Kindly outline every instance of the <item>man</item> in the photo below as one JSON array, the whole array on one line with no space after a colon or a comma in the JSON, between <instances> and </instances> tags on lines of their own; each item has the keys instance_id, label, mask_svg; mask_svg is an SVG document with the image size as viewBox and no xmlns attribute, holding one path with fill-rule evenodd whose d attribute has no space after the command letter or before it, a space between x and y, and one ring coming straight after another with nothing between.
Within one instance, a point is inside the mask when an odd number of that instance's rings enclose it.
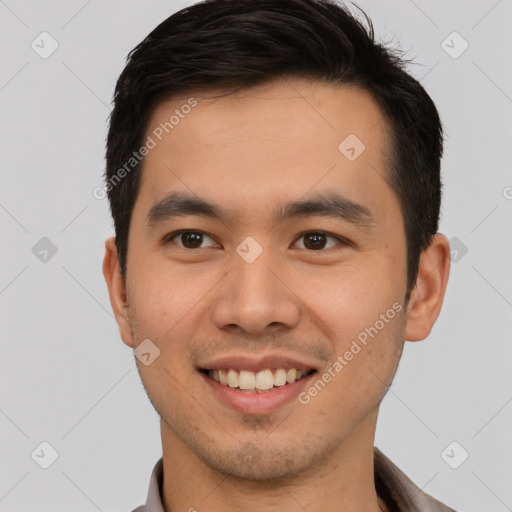
<instances>
[{"instance_id":1,"label":"man","mask_svg":"<svg viewBox=\"0 0 512 512\"><path fill-rule=\"evenodd\" d=\"M328 0L213 0L188 7L163 22L130 53L128 62L117 83L107 143L106 185L117 236L107 240L103 270L123 342L134 350L142 383L161 420L163 456L154 467L146 505L137 512L220 511L341 511L345 512L452 511L419 488L373 445L379 406L395 375L405 342L426 339L440 312L449 273L449 243L444 235L437 233L441 190L442 127L435 106L420 84L405 72L399 56L375 42L370 19L368 29L343 6Z\"/></svg>"}]
</instances>

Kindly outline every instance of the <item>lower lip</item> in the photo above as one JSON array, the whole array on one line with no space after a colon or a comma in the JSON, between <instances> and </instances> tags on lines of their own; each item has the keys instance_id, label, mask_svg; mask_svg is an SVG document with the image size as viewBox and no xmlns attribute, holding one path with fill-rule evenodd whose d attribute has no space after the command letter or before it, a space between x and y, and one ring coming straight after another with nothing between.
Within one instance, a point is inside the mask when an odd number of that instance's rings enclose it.
<instances>
[{"instance_id":1,"label":"lower lip","mask_svg":"<svg viewBox=\"0 0 512 512\"><path fill-rule=\"evenodd\" d=\"M306 376L293 383L275 387L263 393L249 393L241 391L219 383L199 370L200 374L219 399L227 404L234 409L245 414L266 414L274 411L286 403L297 397L301 390L307 383L314 376L316 372Z\"/></svg>"}]
</instances>

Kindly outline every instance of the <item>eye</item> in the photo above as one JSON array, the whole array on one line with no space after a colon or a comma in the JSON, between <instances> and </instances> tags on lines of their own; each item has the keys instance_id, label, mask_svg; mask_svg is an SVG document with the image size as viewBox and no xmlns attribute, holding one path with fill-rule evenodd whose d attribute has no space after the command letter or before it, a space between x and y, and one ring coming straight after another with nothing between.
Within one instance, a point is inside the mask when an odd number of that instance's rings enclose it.
<instances>
[{"instance_id":1,"label":"eye","mask_svg":"<svg viewBox=\"0 0 512 512\"><path fill-rule=\"evenodd\" d=\"M181 230L170 234L165 237L164 244L170 242L176 238L180 241L182 245L178 244L177 245L183 248L188 249L194 249L201 248L200 246L204 239L205 238L212 240L211 237L200 231L185 230Z\"/></svg>"},{"instance_id":2,"label":"eye","mask_svg":"<svg viewBox=\"0 0 512 512\"><path fill-rule=\"evenodd\" d=\"M338 245L348 245L348 243L339 237L332 235L330 235L322 231L312 231L301 234L298 240L304 239L303 247L298 248L304 248L316 251L324 249L328 249L332 247L326 247L326 239L330 238L334 240L338 241Z\"/></svg>"},{"instance_id":3,"label":"eye","mask_svg":"<svg viewBox=\"0 0 512 512\"><path fill-rule=\"evenodd\" d=\"M311 231L300 234L298 240L304 239L306 243L302 243L303 247L298 247L302 249L307 249L315 251L332 248L334 245L329 246L327 240L329 239L339 242L335 245L349 245L349 242L337 236L331 235L322 231ZM205 239L214 240L202 231L192 230L181 230L169 234L164 238L163 242L168 243L175 240L179 240L178 246L187 249L202 249L201 245Z\"/></svg>"}]
</instances>

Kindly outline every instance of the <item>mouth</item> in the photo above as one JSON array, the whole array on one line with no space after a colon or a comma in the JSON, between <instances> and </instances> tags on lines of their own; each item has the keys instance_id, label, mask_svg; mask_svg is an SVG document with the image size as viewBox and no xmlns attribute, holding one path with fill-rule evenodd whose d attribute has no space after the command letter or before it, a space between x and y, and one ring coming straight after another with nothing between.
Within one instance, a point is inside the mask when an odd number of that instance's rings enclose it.
<instances>
[{"instance_id":1,"label":"mouth","mask_svg":"<svg viewBox=\"0 0 512 512\"><path fill-rule=\"evenodd\" d=\"M204 368L199 370L208 378L227 388L244 393L251 394L258 394L267 393L272 390L278 388L284 388L313 374L317 370L309 368L269 368L258 371L253 371L233 368L217 369L210 369Z\"/></svg>"},{"instance_id":2,"label":"mouth","mask_svg":"<svg viewBox=\"0 0 512 512\"><path fill-rule=\"evenodd\" d=\"M228 410L248 415L267 415L277 413L284 408L296 407L298 394L306 387L320 370L322 366L313 360L308 360L291 355L275 353L257 354L243 354L234 352L198 362L196 369L199 375L207 386L206 397L210 397Z\"/></svg>"}]
</instances>

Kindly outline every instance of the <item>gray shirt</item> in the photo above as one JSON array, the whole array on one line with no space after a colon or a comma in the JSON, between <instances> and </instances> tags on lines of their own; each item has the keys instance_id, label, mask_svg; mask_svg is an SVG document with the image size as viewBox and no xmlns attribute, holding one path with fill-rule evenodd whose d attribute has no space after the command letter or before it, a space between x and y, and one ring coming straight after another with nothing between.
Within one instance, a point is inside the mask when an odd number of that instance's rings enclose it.
<instances>
[{"instance_id":1,"label":"gray shirt","mask_svg":"<svg viewBox=\"0 0 512 512\"><path fill-rule=\"evenodd\" d=\"M374 471L377 494L383 499L391 512L455 512L453 508L448 507L420 489L389 459L376 447L374 447ZM146 504L137 508L132 512L165 512L162 503L161 497L163 477L163 458L160 458L155 465L150 480Z\"/></svg>"}]
</instances>

